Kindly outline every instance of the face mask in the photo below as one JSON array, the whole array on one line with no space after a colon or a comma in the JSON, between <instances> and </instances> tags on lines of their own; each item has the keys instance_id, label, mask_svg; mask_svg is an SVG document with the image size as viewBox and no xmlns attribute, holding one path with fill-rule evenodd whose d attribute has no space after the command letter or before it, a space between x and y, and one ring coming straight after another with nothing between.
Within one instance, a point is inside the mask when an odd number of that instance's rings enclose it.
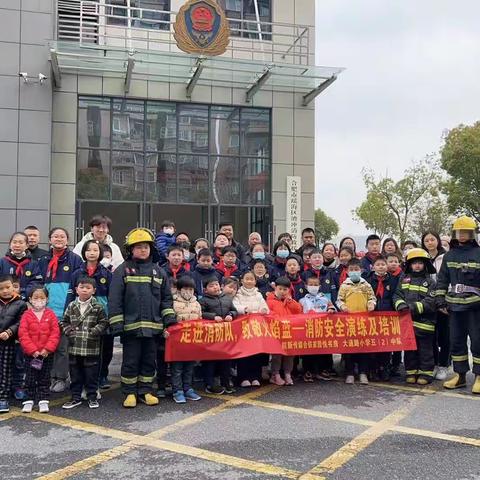
<instances>
[{"instance_id":1,"label":"face mask","mask_svg":"<svg viewBox=\"0 0 480 480\"><path fill-rule=\"evenodd\" d=\"M186 250L184 250L184 258L187 262L190 258L190 252Z\"/></svg>"},{"instance_id":2,"label":"face mask","mask_svg":"<svg viewBox=\"0 0 480 480\"><path fill-rule=\"evenodd\" d=\"M193 294L189 292L181 291L180 290L180 294L183 299L187 301L191 300L193 296Z\"/></svg>"},{"instance_id":3,"label":"face mask","mask_svg":"<svg viewBox=\"0 0 480 480\"><path fill-rule=\"evenodd\" d=\"M103 258L100 263L106 268L108 268L112 263L112 259L110 258Z\"/></svg>"},{"instance_id":4,"label":"face mask","mask_svg":"<svg viewBox=\"0 0 480 480\"><path fill-rule=\"evenodd\" d=\"M265 253L263 252L255 252L253 253L252 254L252 258L256 260L257 259L264 260L265 258Z\"/></svg>"},{"instance_id":5,"label":"face mask","mask_svg":"<svg viewBox=\"0 0 480 480\"><path fill-rule=\"evenodd\" d=\"M165 228L164 227L163 232L168 235L173 235L174 233L174 228Z\"/></svg>"},{"instance_id":6,"label":"face mask","mask_svg":"<svg viewBox=\"0 0 480 480\"><path fill-rule=\"evenodd\" d=\"M43 310L46 306L47 301L45 300L32 300L31 303L33 310L38 311L39 311Z\"/></svg>"},{"instance_id":7,"label":"face mask","mask_svg":"<svg viewBox=\"0 0 480 480\"><path fill-rule=\"evenodd\" d=\"M278 250L276 256L282 259L286 259L290 254L291 253L287 250Z\"/></svg>"},{"instance_id":8,"label":"face mask","mask_svg":"<svg viewBox=\"0 0 480 480\"><path fill-rule=\"evenodd\" d=\"M308 286L306 287L309 294L315 296L318 294L320 287L318 286Z\"/></svg>"},{"instance_id":9,"label":"face mask","mask_svg":"<svg viewBox=\"0 0 480 480\"><path fill-rule=\"evenodd\" d=\"M360 281L361 277L361 272L357 271L351 271L347 273L349 277L352 281L352 282L357 283Z\"/></svg>"}]
</instances>

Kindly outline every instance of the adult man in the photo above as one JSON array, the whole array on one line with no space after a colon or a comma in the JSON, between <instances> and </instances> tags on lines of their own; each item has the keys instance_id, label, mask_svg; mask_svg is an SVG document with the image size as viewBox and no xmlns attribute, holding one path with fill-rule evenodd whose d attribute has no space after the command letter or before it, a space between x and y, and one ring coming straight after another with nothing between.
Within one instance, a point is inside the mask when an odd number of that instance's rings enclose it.
<instances>
[{"instance_id":1,"label":"adult man","mask_svg":"<svg viewBox=\"0 0 480 480\"><path fill-rule=\"evenodd\" d=\"M302 230L302 246L296 250L296 253L302 257L303 253L304 248L309 247L315 247L316 245L316 241L315 232L313 228L307 227Z\"/></svg>"},{"instance_id":2,"label":"adult man","mask_svg":"<svg viewBox=\"0 0 480 480\"><path fill-rule=\"evenodd\" d=\"M234 247L237 251L238 257L241 263L245 263L245 247L238 242L234 240L234 235L233 224L229 222L224 222L219 224L219 233L223 234L229 239L230 245Z\"/></svg>"},{"instance_id":3,"label":"adult man","mask_svg":"<svg viewBox=\"0 0 480 480\"><path fill-rule=\"evenodd\" d=\"M108 234L111 226L112 221L108 216L100 215L95 215L90 221L89 223L91 231L84 236L80 242L78 242L73 251L75 253L80 256L83 245L89 240L96 240L101 244L107 244L112 250L112 266L115 270L124 260L120 248L114 243L112 237Z\"/></svg>"},{"instance_id":4,"label":"adult man","mask_svg":"<svg viewBox=\"0 0 480 480\"><path fill-rule=\"evenodd\" d=\"M39 247L40 239L40 232L38 228L33 225L25 227L24 232L28 238L28 248L31 254L32 260L38 261L41 258L48 255L48 251Z\"/></svg>"}]
</instances>

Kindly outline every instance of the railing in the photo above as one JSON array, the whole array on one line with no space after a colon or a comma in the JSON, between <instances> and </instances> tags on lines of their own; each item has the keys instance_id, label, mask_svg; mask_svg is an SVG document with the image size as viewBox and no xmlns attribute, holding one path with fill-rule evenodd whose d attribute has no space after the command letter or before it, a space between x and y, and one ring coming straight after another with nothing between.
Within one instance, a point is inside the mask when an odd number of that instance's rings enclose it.
<instances>
[{"instance_id":1,"label":"railing","mask_svg":"<svg viewBox=\"0 0 480 480\"><path fill-rule=\"evenodd\" d=\"M136 8L105 3L101 0L97 1L87 0L58 0L57 40L68 40L86 44L95 44L101 46L122 47L129 50L141 49L174 52L179 52L173 33L173 26L178 12ZM265 22L253 20L228 19L231 31L230 44L224 56L238 58L308 65L310 53L314 53L310 46L310 30L308 26L294 24Z\"/></svg>"}]
</instances>

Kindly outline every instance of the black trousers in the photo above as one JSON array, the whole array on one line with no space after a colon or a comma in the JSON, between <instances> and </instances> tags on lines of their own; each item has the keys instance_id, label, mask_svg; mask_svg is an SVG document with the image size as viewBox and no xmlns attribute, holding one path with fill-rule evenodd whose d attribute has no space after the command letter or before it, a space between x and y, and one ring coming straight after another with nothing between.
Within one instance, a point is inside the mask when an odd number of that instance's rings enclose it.
<instances>
[{"instance_id":1,"label":"black trousers","mask_svg":"<svg viewBox=\"0 0 480 480\"><path fill-rule=\"evenodd\" d=\"M318 355L308 355L302 356L302 361L303 369L304 373L309 372L312 374L318 374L323 371L330 371L333 365L332 362L332 355L324 354L320 354Z\"/></svg>"},{"instance_id":2,"label":"black trousers","mask_svg":"<svg viewBox=\"0 0 480 480\"><path fill-rule=\"evenodd\" d=\"M206 386L213 386L216 373L220 376L220 381L222 386L225 387L229 386L230 376L231 361L227 360L218 360L214 361L209 361L201 362L204 370L204 379Z\"/></svg>"},{"instance_id":3,"label":"black trousers","mask_svg":"<svg viewBox=\"0 0 480 480\"><path fill-rule=\"evenodd\" d=\"M31 367L30 363L33 359L33 357L25 356L25 370L26 374L25 379L25 386L28 399L37 402L44 400L48 400L50 395L51 371L53 364L53 354L51 354L43 359L42 369L38 370Z\"/></svg>"},{"instance_id":4,"label":"black trousers","mask_svg":"<svg viewBox=\"0 0 480 480\"><path fill-rule=\"evenodd\" d=\"M109 371L109 366L113 357L114 339L115 338L111 335L106 334L102 336L101 345L100 368L99 378L107 378Z\"/></svg>"},{"instance_id":5,"label":"black trousers","mask_svg":"<svg viewBox=\"0 0 480 480\"><path fill-rule=\"evenodd\" d=\"M433 347L434 349L434 357L435 365L438 365L442 367L447 367L451 364L450 349L450 337L449 316L437 311L437 322L435 332L435 336L433 337L434 343Z\"/></svg>"},{"instance_id":6,"label":"black trousers","mask_svg":"<svg viewBox=\"0 0 480 480\"><path fill-rule=\"evenodd\" d=\"M262 367L264 360L264 354L258 354L247 357L241 358L237 360L237 378L239 383L247 380L251 381L256 380L260 381L262 378Z\"/></svg>"},{"instance_id":7,"label":"black trousers","mask_svg":"<svg viewBox=\"0 0 480 480\"><path fill-rule=\"evenodd\" d=\"M417 350L413 351L405 351L404 354L405 368L407 376L416 375L423 377L429 380L433 379L434 359L432 345L432 334L416 335Z\"/></svg>"},{"instance_id":8,"label":"black trousers","mask_svg":"<svg viewBox=\"0 0 480 480\"><path fill-rule=\"evenodd\" d=\"M470 337L471 346L471 350L473 358L473 366L472 370L475 375L480 375L480 310L469 310L461 312L450 312L450 329L451 353L454 371L458 373L464 373L468 372L470 368L469 364L468 355L467 337Z\"/></svg>"},{"instance_id":9,"label":"black trousers","mask_svg":"<svg viewBox=\"0 0 480 480\"><path fill-rule=\"evenodd\" d=\"M69 355L69 359L70 377L71 381L70 388L73 400L81 400L82 389L85 388L88 400L96 400L98 387L98 376L100 357L98 356L89 356Z\"/></svg>"},{"instance_id":10,"label":"black trousers","mask_svg":"<svg viewBox=\"0 0 480 480\"><path fill-rule=\"evenodd\" d=\"M167 364L165 361L165 341L164 336L160 335L156 337L157 350L156 357L156 368L157 388L163 390L166 388L167 374Z\"/></svg>"},{"instance_id":11,"label":"black trousers","mask_svg":"<svg viewBox=\"0 0 480 480\"><path fill-rule=\"evenodd\" d=\"M370 358L370 354L347 354L343 355L345 362L345 375L354 375L354 368L356 362L358 364L358 368L359 374L367 374L368 372L369 362Z\"/></svg>"},{"instance_id":12,"label":"black trousers","mask_svg":"<svg viewBox=\"0 0 480 480\"><path fill-rule=\"evenodd\" d=\"M157 350L155 337L142 337L124 336L122 340L123 346L123 354L121 370L121 376L122 392L127 395L130 394L136 394L143 395L147 393L152 393L155 373L156 354Z\"/></svg>"},{"instance_id":13,"label":"black trousers","mask_svg":"<svg viewBox=\"0 0 480 480\"><path fill-rule=\"evenodd\" d=\"M12 386L12 376L15 358L15 343L7 343L3 341L0 341L0 400L8 400L9 398Z\"/></svg>"}]
</instances>

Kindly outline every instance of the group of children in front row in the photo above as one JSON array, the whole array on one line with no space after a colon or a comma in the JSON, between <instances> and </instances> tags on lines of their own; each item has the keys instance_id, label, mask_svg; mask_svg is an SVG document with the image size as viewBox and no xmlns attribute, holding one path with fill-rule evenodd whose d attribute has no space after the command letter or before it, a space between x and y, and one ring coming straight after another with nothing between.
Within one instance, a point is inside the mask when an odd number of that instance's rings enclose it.
<instances>
[{"instance_id":1,"label":"group of children in front row","mask_svg":"<svg viewBox=\"0 0 480 480\"><path fill-rule=\"evenodd\" d=\"M414 248L407 256L404 276L400 280L398 261L378 255L373 260L371 272L362 273L361 263L347 246L339 251L339 269L340 289L332 294L334 286L324 274L321 252L311 248L307 275L300 275L300 263L296 255L285 257L284 272L271 282L263 261L253 261L252 269L235 276L224 274L222 282L212 266L212 253L205 249L198 252L194 274L179 274L185 264L170 262L167 267L175 269L173 277L156 266L154 254L154 237L143 229L136 229L127 236L127 261L112 274L99 264L104 248L96 241L87 242L82 250L83 262L72 274L66 305L56 305L49 297L55 289L32 283L28 293L28 306L14 286L12 275L0 276L0 413L8 410L17 335L25 357L25 379L26 397L22 411L29 413L37 401L40 412L47 412L52 373L65 354L58 355L63 342L68 358L71 398L62 408L70 409L81 405L83 391L91 409L99 406L97 397L104 342L113 342L113 334L122 334L123 356L121 379L125 407L135 407L138 400L150 406L159 403L152 389L156 370L159 397L165 396L165 367L161 340L169 334L162 329L176 322L203 318L218 322L231 321L239 314L257 313L286 315L315 312L357 312L379 310L410 309L413 314L418 350L404 353L408 383L426 384L432 381L434 364L431 335L434 331L435 308L433 298L434 282L429 278L433 268L426 251ZM368 383L368 374L372 372L385 379L390 363L390 354L344 355L346 384L352 384L357 369L361 385ZM194 362L172 362L171 367L173 398L178 404L201 399L193 388ZM230 360L203 362L203 376L208 394L233 393ZM241 387L259 387L262 379L262 367L268 364L268 356L261 354L236 360L237 380ZM303 356L303 378L308 383L314 378L329 380L333 365L331 355ZM270 382L279 385L293 385L294 356L272 355ZM53 253L48 263L47 279L56 278L59 258L53 243ZM232 247L223 248L222 268L232 274L235 270L235 259L228 259ZM174 245L168 249L167 259L182 251ZM112 282L108 304L106 286Z\"/></svg>"}]
</instances>

